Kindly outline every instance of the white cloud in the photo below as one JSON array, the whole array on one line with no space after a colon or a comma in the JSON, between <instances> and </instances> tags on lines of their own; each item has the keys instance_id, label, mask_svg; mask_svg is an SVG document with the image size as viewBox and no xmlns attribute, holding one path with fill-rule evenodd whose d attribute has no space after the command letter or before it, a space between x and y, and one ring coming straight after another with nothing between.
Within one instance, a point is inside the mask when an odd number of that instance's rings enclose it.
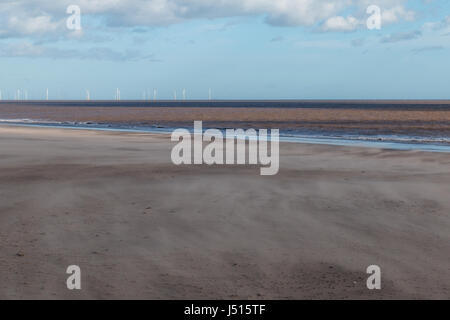
<instances>
[{"instance_id":1,"label":"white cloud","mask_svg":"<svg viewBox=\"0 0 450 320\"><path fill-rule=\"evenodd\" d=\"M450 31L450 16L446 16L442 21L434 22L428 22L423 25L423 29L426 31L440 30L444 30L449 29Z\"/></svg>"},{"instance_id":2,"label":"white cloud","mask_svg":"<svg viewBox=\"0 0 450 320\"><path fill-rule=\"evenodd\" d=\"M383 24L389 24L397 22L401 20L411 21L414 20L415 16L415 12L413 11L407 10L402 6L396 6L388 9L382 10L382 20Z\"/></svg>"},{"instance_id":3,"label":"white cloud","mask_svg":"<svg viewBox=\"0 0 450 320\"><path fill-rule=\"evenodd\" d=\"M10 37L25 36L35 34L68 33L64 26L67 5L75 4L80 6L82 14L97 17L110 26L161 26L179 23L189 20L203 18L210 19L224 17L247 16L263 16L268 24L280 26L305 26L310 27L320 23L326 31L348 31L356 28L365 16L365 8L373 2L372 0L57 0L18 0L0 3L0 37ZM377 0L383 11L383 18L386 23L391 23L414 18L414 13L404 8L405 0Z\"/></svg>"},{"instance_id":4,"label":"white cloud","mask_svg":"<svg viewBox=\"0 0 450 320\"><path fill-rule=\"evenodd\" d=\"M7 26L9 28L20 34L29 35L38 33L42 33L53 32L62 27L61 23L52 21L52 17L48 15L42 15L34 17L28 16L12 16L8 19Z\"/></svg>"},{"instance_id":5,"label":"white cloud","mask_svg":"<svg viewBox=\"0 0 450 320\"><path fill-rule=\"evenodd\" d=\"M144 54L138 51L129 50L119 51L103 47L94 47L86 50L72 49L61 49L57 47L49 47L35 44L28 42L20 42L16 43L13 43L0 47L0 57L18 57L37 58L60 59L79 59L119 61L136 61L143 60L155 62L160 61L155 58L153 54Z\"/></svg>"},{"instance_id":6,"label":"white cloud","mask_svg":"<svg viewBox=\"0 0 450 320\"><path fill-rule=\"evenodd\" d=\"M358 26L362 24L363 23L354 17L352 16L347 17L337 16L336 17L328 18L330 19L326 20L321 29L324 31L352 31L358 28Z\"/></svg>"},{"instance_id":7,"label":"white cloud","mask_svg":"<svg viewBox=\"0 0 450 320\"><path fill-rule=\"evenodd\" d=\"M394 33L382 38L380 41L383 43L394 43L403 41L407 41L416 39L422 36L422 32L418 30L414 30L416 31L406 32L402 32Z\"/></svg>"}]
</instances>

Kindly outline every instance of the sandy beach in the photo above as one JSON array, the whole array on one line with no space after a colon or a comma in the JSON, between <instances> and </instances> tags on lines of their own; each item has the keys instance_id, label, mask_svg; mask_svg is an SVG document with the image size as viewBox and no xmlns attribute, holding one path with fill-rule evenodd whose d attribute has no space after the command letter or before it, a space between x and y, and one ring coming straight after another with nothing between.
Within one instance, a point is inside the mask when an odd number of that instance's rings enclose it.
<instances>
[{"instance_id":1,"label":"sandy beach","mask_svg":"<svg viewBox=\"0 0 450 320\"><path fill-rule=\"evenodd\" d=\"M450 154L284 143L280 144L280 172L274 176L260 176L257 166L176 166L171 163L170 154L173 144L167 135L5 126L0 126L0 299L324 299L392 299L405 298L450 299ZM80 265L82 272L82 291L69 291L66 287L68 265ZM368 265L380 265L382 272L382 290L370 292L366 287ZM409 113L418 118L420 114Z\"/></svg>"}]
</instances>

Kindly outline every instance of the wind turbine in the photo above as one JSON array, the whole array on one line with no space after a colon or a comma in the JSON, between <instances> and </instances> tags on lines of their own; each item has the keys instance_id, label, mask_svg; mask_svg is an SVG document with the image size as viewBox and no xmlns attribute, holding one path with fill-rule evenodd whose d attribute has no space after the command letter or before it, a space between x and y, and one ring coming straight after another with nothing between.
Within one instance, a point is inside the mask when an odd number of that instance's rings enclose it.
<instances>
[{"instance_id":1,"label":"wind turbine","mask_svg":"<svg viewBox=\"0 0 450 320\"><path fill-rule=\"evenodd\" d=\"M212 92L210 87L209 92L209 101L213 100L212 99Z\"/></svg>"},{"instance_id":2,"label":"wind turbine","mask_svg":"<svg viewBox=\"0 0 450 320\"><path fill-rule=\"evenodd\" d=\"M86 90L86 97L87 101L90 101L90 92L87 88Z\"/></svg>"},{"instance_id":3,"label":"wind turbine","mask_svg":"<svg viewBox=\"0 0 450 320\"><path fill-rule=\"evenodd\" d=\"M156 101L157 95L157 89L154 89L153 92L153 100Z\"/></svg>"},{"instance_id":4,"label":"wind turbine","mask_svg":"<svg viewBox=\"0 0 450 320\"><path fill-rule=\"evenodd\" d=\"M46 99L48 102L49 98L49 90L47 87L46 92Z\"/></svg>"},{"instance_id":5,"label":"wind turbine","mask_svg":"<svg viewBox=\"0 0 450 320\"><path fill-rule=\"evenodd\" d=\"M185 100L186 102L186 89L183 89L182 92L184 102Z\"/></svg>"}]
</instances>

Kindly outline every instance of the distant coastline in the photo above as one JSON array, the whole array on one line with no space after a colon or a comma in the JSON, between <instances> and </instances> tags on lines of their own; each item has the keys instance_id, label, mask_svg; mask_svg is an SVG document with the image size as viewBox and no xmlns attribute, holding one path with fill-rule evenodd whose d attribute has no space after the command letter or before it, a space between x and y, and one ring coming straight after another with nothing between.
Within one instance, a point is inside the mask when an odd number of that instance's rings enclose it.
<instances>
[{"instance_id":1,"label":"distant coastline","mask_svg":"<svg viewBox=\"0 0 450 320\"><path fill-rule=\"evenodd\" d=\"M83 100L23 100L19 101L11 100L0 100L0 105L44 106L53 107L159 107L182 108L186 107L213 108L309 108L354 109L406 110L435 110L450 111L450 99L446 100L438 99L423 100L377 99L370 100L352 99L333 100L309 99L282 99L276 100L239 99L235 100L123 100L119 101L111 100L93 100L89 101Z\"/></svg>"}]
</instances>

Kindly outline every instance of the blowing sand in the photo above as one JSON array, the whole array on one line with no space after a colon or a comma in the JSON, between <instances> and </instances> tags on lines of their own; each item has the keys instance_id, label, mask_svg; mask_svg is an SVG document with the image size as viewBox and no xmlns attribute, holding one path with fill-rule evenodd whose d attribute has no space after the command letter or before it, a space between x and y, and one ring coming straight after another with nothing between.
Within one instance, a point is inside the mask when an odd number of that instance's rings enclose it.
<instances>
[{"instance_id":1,"label":"blowing sand","mask_svg":"<svg viewBox=\"0 0 450 320\"><path fill-rule=\"evenodd\" d=\"M170 160L171 141L163 135L14 127L2 126L0 133L0 299L53 299L60 298L79 299L134 298L176 299L189 298L298 299L302 298L339 299L450 298L450 154L295 144L280 144L280 173L275 176L259 176L259 167L225 166L173 166ZM382 269L382 291L369 291L366 287L366 268L374 263ZM82 291L69 291L66 287L66 267L75 264L82 269Z\"/></svg>"}]
</instances>

